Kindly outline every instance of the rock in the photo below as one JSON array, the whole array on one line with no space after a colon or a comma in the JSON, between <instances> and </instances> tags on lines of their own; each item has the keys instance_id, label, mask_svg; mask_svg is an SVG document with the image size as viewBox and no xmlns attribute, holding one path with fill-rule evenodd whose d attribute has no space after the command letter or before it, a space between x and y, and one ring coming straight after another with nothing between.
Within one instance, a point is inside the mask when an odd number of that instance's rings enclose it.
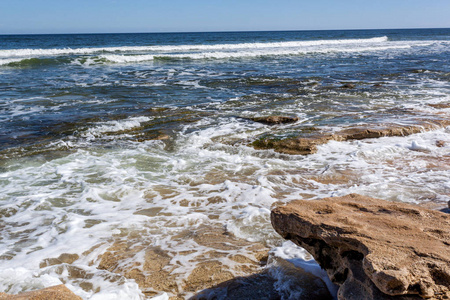
<instances>
[{"instance_id":1,"label":"rock","mask_svg":"<svg viewBox=\"0 0 450 300\"><path fill-rule=\"evenodd\" d=\"M62 284L60 285L54 286L34 291L28 292L20 293L16 295L11 295L3 293L0 293L0 300L50 300L48 299L55 300L82 300L82 298L76 295L64 285Z\"/></svg>"},{"instance_id":2,"label":"rock","mask_svg":"<svg viewBox=\"0 0 450 300\"><path fill-rule=\"evenodd\" d=\"M331 280L340 286L338 293L338 299L419 299L423 298L446 299L450 296L450 215L409 204L390 202L354 194L342 197L326 198L321 200L295 201L274 209L271 214L272 224L276 231L285 238L291 240L311 253L318 262L327 272Z\"/></svg>"},{"instance_id":3,"label":"rock","mask_svg":"<svg viewBox=\"0 0 450 300\"><path fill-rule=\"evenodd\" d=\"M257 299L276 300L280 298L274 288L267 288L272 286L275 284L275 280L266 272L253 275L246 277L238 277L202 291L188 299L191 300L224 299L242 300Z\"/></svg>"},{"instance_id":4,"label":"rock","mask_svg":"<svg viewBox=\"0 0 450 300\"><path fill-rule=\"evenodd\" d=\"M437 109L443 109L450 108L450 103L439 103L435 104L429 104L427 105Z\"/></svg>"},{"instance_id":5,"label":"rock","mask_svg":"<svg viewBox=\"0 0 450 300\"><path fill-rule=\"evenodd\" d=\"M221 299L243 300L256 299L278 300L283 299L312 300L329 300L333 299L328 290L325 283L320 279L302 269L297 267L285 260L278 258L275 265L267 269L262 272L245 277L237 277L208 289L201 291L189 299L192 300Z\"/></svg>"},{"instance_id":6,"label":"rock","mask_svg":"<svg viewBox=\"0 0 450 300\"><path fill-rule=\"evenodd\" d=\"M294 123L298 121L299 119L298 117L278 116L268 116L266 117L257 117L251 118L251 120L257 122L269 125L283 124L290 123Z\"/></svg>"},{"instance_id":7,"label":"rock","mask_svg":"<svg viewBox=\"0 0 450 300\"><path fill-rule=\"evenodd\" d=\"M61 264L65 263L67 264L71 264L78 259L79 259L79 256L76 254L63 253L57 258L50 258L43 260L40 264L40 268L43 268L49 266Z\"/></svg>"},{"instance_id":8,"label":"rock","mask_svg":"<svg viewBox=\"0 0 450 300\"><path fill-rule=\"evenodd\" d=\"M385 125L371 128L363 127L355 127L347 128L335 133L314 133L307 137L297 137L281 139L269 138L264 138L254 141L251 145L256 149L273 149L277 152L288 154L301 155L305 155L315 153L318 145L324 144L331 140L341 141L358 140L369 138L375 138L391 136L405 136L450 125L450 120L423 120L414 125L404 126L396 124Z\"/></svg>"},{"instance_id":9,"label":"rock","mask_svg":"<svg viewBox=\"0 0 450 300\"><path fill-rule=\"evenodd\" d=\"M277 152L288 154L297 155L305 155L317 152L317 145L323 144L327 142L332 139L332 135L314 135L316 136L305 138L290 138L278 140L279 139L272 139L268 138L264 139L260 139L253 142L252 145L255 149L273 149Z\"/></svg>"},{"instance_id":10,"label":"rock","mask_svg":"<svg viewBox=\"0 0 450 300\"><path fill-rule=\"evenodd\" d=\"M343 88L352 89L356 87L356 85L352 83L346 83L342 85L341 88Z\"/></svg>"},{"instance_id":11,"label":"rock","mask_svg":"<svg viewBox=\"0 0 450 300\"><path fill-rule=\"evenodd\" d=\"M437 140L436 142L436 146L439 147L444 147L446 143L444 142L446 141L441 140Z\"/></svg>"}]
</instances>

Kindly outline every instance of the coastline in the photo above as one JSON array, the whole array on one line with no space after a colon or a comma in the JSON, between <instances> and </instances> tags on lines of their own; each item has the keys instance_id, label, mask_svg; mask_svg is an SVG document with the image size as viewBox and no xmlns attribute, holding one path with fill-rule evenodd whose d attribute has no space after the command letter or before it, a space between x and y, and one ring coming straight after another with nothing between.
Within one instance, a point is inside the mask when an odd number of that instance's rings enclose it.
<instances>
[{"instance_id":1,"label":"coastline","mask_svg":"<svg viewBox=\"0 0 450 300\"><path fill-rule=\"evenodd\" d=\"M84 299L208 299L216 297L249 298L256 292L259 298L335 298L337 289L305 250L283 240L271 227L271 210L294 200L316 201L355 193L397 203L411 203L439 210L450 200L448 191L450 132L448 49L450 34L448 30L397 31L319 32L270 32L221 34L215 33L169 35L116 35L114 41L90 35L73 40L70 36L30 37L31 42L17 37L7 37L12 44L0 50L0 71L4 82L0 82L0 227L3 233L0 242L0 292L11 294L62 284Z\"/></svg>"}]
</instances>

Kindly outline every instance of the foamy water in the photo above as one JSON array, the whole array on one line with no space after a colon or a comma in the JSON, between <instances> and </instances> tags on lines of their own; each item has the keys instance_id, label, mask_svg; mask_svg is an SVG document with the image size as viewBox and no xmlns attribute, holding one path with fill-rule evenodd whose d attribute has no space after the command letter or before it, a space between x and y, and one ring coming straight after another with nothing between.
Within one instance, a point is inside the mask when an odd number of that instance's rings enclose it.
<instances>
[{"instance_id":1,"label":"foamy water","mask_svg":"<svg viewBox=\"0 0 450 300\"><path fill-rule=\"evenodd\" d=\"M345 38L337 38L330 32L326 39L295 40L287 33L274 33L264 41L233 37L233 43L224 43L225 36L217 35L215 44L180 40L177 45L159 44L129 46L130 42L123 39L124 46L109 45L40 49L28 48L0 50L2 80L0 94L1 157L0 170L0 292L16 293L63 283L84 299L145 299L145 295L134 280L99 268L101 257L115 241L126 241L144 247L119 264L143 263L146 247L157 247L170 257L171 270L179 287L211 247L198 243L185 232L207 228L222 229L236 237L254 243L261 243L269 249L269 263L258 270L271 269L275 287L283 299L301 295L301 291L292 288L277 258L320 277L335 296L336 288L307 252L277 236L270 224L270 211L274 205L296 199L314 199L357 193L389 200L444 207L450 199L450 128L442 128L405 137L391 137L343 142L332 141L318 147L318 152L307 156L286 155L269 150L255 150L249 143L261 137L301 136L316 131L338 131L346 127L389 123L412 124L421 119L448 118L449 110L428 105L447 104L450 97L447 40L438 33L416 33L376 32L369 37L345 33ZM297 123L272 127L254 122L247 118L279 114L300 117ZM5 61L59 57L69 57L63 60L14 65ZM79 257L55 264L45 263L66 253ZM156 299L169 299L171 291L153 290ZM230 269L238 263L227 256L220 261ZM244 248L228 252L251 257L251 251ZM354 89L341 88L348 81L357 85ZM233 271L235 276L249 275Z\"/></svg>"},{"instance_id":2,"label":"foamy water","mask_svg":"<svg viewBox=\"0 0 450 300\"><path fill-rule=\"evenodd\" d=\"M347 39L279 42L223 44L201 45L171 45L106 47L51 49L20 49L0 50L0 65L6 65L31 62L35 59L63 56L83 56L83 64L92 65L106 62L113 63L132 63L143 62L161 59L221 59L244 58L271 56L301 55L310 54L367 52L410 49L412 47L424 47L434 45L448 46L449 42L438 40L416 41L390 41L387 36L368 38L369 39ZM73 58L72 63L80 62L78 58ZM86 54L93 57L85 60ZM134 55L137 51L140 55Z\"/></svg>"}]
</instances>

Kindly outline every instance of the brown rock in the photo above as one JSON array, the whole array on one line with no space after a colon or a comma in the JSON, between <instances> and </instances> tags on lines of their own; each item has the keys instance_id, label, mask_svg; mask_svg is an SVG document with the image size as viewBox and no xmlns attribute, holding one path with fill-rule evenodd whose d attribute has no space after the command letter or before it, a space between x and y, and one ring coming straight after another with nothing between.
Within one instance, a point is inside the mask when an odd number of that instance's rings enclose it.
<instances>
[{"instance_id":1,"label":"brown rock","mask_svg":"<svg viewBox=\"0 0 450 300\"><path fill-rule=\"evenodd\" d=\"M438 103L434 104L429 104L427 105L437 109L441 109L450 108L450 103Z\"/></svg>"},{"instance_id":2,"label":"brown rock","mask_svg":"<svg viewBox=\"0 0 450 300\"><path fill-rule=\"evenodd\" d=\"M71 264L79 258L80 257L76 254L63 253L57 258L50 258L46 259L40 263L40 268L43 268L49 266L61 264L65 263L67 264Z\"/></svg>"},{"instance_id":3,"label":"brown rock","mask_svg":"<svg viewBox=\"0 0 450 300\"><path fill-rule=\"evenodd\" d=\"M280 139L268 138L264 138L254 141L251 145L256 149L273 149L277 152L296 155L305 155L315 153L317 150L317 145L324 144L331 140L341 141L358 140L369 138L375 138L393 136L405 136L450 125L450 120L428 120L426 121L420 121L415 125L404 126L393 124L371 128L363 127L355 127L344 129L333 134L327 133L316 133L307 137L299 137Z\"/></svg>"},{"instance_id":4,"label":"brown rock","mask_svg":"<svg viewBox=\"0 0 450 300\"><path fill-rule=\"evenodd\" d=\"M450 295L450 215L404 203L395 203L354 194L348 196L306 201L294 201L284 206L280 206L272 211L272 225L279 234L309 251L327 272L332 281L339 285L338 299L418 299L422 298L447 299Z\"/></svg>"},{"instance_id":5,"label":"brown rock","mask_svg":"<svg viewBox=\"0 0 450 300\"><path fill-rule=\"evenodd\" d=\"M290 123L294 123L298 121L299 119L298 117L278 116L268 116L266 117L257 117L251 118L251 120L257 122L269 125L283 124Z\"/></svg>"},{"instance_id":6,"label":"brown rock","mask_svg":"<svg viewBox=\"0 0 450 300\"><path fill-rule=\"evenodd\" d=\"M76 295L64 285L63 284L55 286L46 288L34 291L21 293L16 295L11 295L3 293L0 293L0 300L60 300L82 300L82 298Z\"/></svg>"},{"instance_id":7,"label":"brown rock","mask_svg":"<svg viewBox=\"0 0 450 300\"><path fill-rule=\"evenodd\" d=\"M439 141L436 141L436 146L439 147L444 147L445 145L445 141L441 140L437 140Z\"/></svg>"},{"instance_id":8,"label":"brown rock","mask_svg":"<svg viewBox=\"0 0 450 300\"><path fill-rule=\"evenodd\" d=\"M327 142L332 139L332 135L317 135L317 136L305 138L291 138L279 140L269 138L257 140L254 142L252 144L255 149L273 149L277 152L288 154L297 155L304 155L314 153L317 151L317 145L323 144Z\"/></svg>"}]
</instances>

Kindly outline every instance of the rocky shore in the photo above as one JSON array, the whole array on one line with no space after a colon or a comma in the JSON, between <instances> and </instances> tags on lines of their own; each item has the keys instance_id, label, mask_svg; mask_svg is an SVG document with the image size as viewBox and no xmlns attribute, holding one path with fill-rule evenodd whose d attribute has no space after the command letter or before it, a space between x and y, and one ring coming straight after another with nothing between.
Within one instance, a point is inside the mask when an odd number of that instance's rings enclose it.
<instances>
[{"instance_id":1,"label":"rocky shore","mask_svg":"<svg viewBox=\"0 0 450 300\"><path fill-rule=\"evenodd\" d=\"M321 200L300 200L276 207L271 213L272 227L284 238L307 250L327 273L332 282L339 286L338 299L357 300L364 295L364 299L450 299L450 214L404 203L396 203L354 194L343 197L326 198ZM173 243L188 239L210 250L197 256L196 251L171 252L146 242L139 231L111 238L111 245L96 261L98 268L134 280L147 298L158 296L161 291L167 292L171 300L188 299L283 299L283 293L277 286L280 280L292 281L291 290L299 289L299 299L333 299L325 283L321 279L283 259L269 256L270 245L259 242L252 242L235 237L221 225L200 225L182 232L172 238ZM281 139L273 138L262 138L253 142L252 146L257 149L270 149L287 154L310 154L317 151L317 146L333 140L344 141L391 136L404 136L450 125L450 121L445 119L420 120L414 125L391 124L371 127L349 127L334 133L322 132L312 129L305 135ZM0 299L82 299L62 285L37 291L15 295L0 294ZM80 257L76 254L63 253L60 257L43 260L40 268L65 264L72 278L84 279L88 275L70 265ZM295 117L271 116L250 119L270 126L296 123L299 119ZM339 177L309 178L322 183L345 181L358 174L344 174ZM178 264L172 257L182 257L191 267L190 272L181 274L176 272ZM436 147L447 147L444 141L436 140ZM276 278L280 267L287 278ZM94 288L86 284L82 288L89 291ZM436 165L442 164L442 160L436 160Z\"/></svg>"}]
</instances>

